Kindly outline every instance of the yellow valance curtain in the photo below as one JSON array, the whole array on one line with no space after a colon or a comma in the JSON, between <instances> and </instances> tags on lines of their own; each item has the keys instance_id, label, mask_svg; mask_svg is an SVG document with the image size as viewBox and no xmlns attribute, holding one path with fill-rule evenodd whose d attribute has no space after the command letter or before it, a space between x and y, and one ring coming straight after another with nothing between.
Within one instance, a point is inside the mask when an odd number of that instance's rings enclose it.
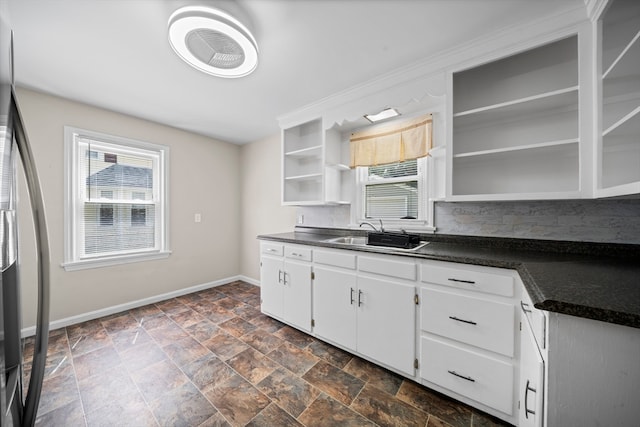
<instances>
[{"instance_id":1,"label":"yellow valance curtain","mask_svg":"<svg viewBox=\"0 0 640 427\"><path fill-rule=\"evenodd\" d=\"M350 145L351 156L350 167L365 166L372 166L409 160L427 156L432 146L432 114L402 121L396 121L384 126L378 126L351 134Z\"/></svg>"}]
</instances>

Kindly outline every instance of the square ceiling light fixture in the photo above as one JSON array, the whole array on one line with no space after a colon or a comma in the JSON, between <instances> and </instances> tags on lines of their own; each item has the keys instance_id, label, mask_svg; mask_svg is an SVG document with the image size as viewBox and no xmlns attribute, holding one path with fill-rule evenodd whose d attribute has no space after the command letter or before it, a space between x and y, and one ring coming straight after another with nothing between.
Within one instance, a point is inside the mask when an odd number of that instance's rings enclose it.
<instances>
[{"instance_id":1,"label":"square ceiling light fixture","mask_svg":"<svg viewBox=\"0 0 640 427\"><path fill-rule=\"evenodd\" d=\"M387 108L383 110L376 114L369 114L363 116L372 123L398 116L401 114L395 109L393 108Z\"/></svg>"},{"instance_id":2,"label":"square ceiling light fixture","mask_svg":"<svg viewBox=\"0 0 640 427\"><path fill-rule=\"evenodd\" d=\"M245 76L254 71L258 62L258 47L255 39L246 26L229 14L216 9L194 6L188 6L176 10L171 16L168 23L169 42L178 56L190 65L203 72L220 77L235 78Z\"/></svg>"}]
</instances>

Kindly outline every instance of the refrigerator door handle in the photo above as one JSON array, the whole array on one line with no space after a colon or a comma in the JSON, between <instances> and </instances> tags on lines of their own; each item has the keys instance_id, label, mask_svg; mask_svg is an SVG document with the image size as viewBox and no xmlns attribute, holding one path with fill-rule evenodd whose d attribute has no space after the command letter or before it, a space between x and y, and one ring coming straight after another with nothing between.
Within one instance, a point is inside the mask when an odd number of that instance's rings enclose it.
<instances>
[{"instance_id":1,"label":"refrigerator door handle","mask_svg":"<svg viewBox=\"0 0 640 427\"><path fill-rule=\"evenodd\" d=\"M24 417L22 422L22 426L34 426L42 388L47 352L49 327L50 273L50 255L43 197L33 155L16 101L15 94L12 94L11 108L9 120L13 120L15 141L22 160L32 211L36 243L36 249L38 268L38 308L36 326L35 346L28 392L25 401Z\"/></svg>"}]
</instances>

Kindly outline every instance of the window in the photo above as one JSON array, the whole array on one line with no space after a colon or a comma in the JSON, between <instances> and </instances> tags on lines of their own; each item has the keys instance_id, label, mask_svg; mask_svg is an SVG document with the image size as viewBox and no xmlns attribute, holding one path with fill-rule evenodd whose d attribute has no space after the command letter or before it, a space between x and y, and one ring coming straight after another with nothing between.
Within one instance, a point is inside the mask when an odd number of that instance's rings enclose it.
<instances>
[{"instance_id":1,"label":"window","mask_svg":"<svg viewBox=\"0 0 640 427\"><path fill-rule=\"evenodd\" d=\"M388 228L398 228L422 230L429 228L431 215L429 213L427 171L428 158L419 158L390 164L357 168L356 174L357 178L358 196L355 222L381 219Z\"/></svg>"},{"instance_id":2,"label":"window","mask_svg":"<svg viewBox=\"0 0 640 427\"><path fill-rule=\"evenodd\" d=\"M429 178L431 160L429 153L432 147L433 119L432 113L414 116L374 125L352 132L349 138L350 146L350 166L356 169L356 192L351 219L355 224L373 220L382 220L386 228L420 231L434 231L433 222L433 202L429 198L430 190L433 180Z\"/></svg>"},{"instance_id":3,"label":"window","mask_svg":"<svg viewBox=\"0 0 640 427\"><path fill-rule=\"evenodd\" d=\"M65 126L65 154L66 158L65 197L65 270L87 268L168 256L167 168L169 151L167 147L73 128Z\"/></svg>"}]
</instances>

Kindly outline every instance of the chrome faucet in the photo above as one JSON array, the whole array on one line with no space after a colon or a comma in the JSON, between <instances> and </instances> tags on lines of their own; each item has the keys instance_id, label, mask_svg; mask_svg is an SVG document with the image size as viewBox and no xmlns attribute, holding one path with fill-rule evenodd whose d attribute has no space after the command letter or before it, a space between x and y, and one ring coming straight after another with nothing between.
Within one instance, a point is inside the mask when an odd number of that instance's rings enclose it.
<instances>
[{"instance_id":1,"label":"chrome faucet","mask_svg":"<svg viewBox=\"0 0 640 427\"><path fill-rule=\"evenodd\" d=\"M384 232L384 230L383 223L381 219L379 219L380 224L380 228L379 230L370 222L366 221L360 222L359 226L361 227L366 224L367 225L368 225L375 231Z\"/></svg>"}]
</instances>

